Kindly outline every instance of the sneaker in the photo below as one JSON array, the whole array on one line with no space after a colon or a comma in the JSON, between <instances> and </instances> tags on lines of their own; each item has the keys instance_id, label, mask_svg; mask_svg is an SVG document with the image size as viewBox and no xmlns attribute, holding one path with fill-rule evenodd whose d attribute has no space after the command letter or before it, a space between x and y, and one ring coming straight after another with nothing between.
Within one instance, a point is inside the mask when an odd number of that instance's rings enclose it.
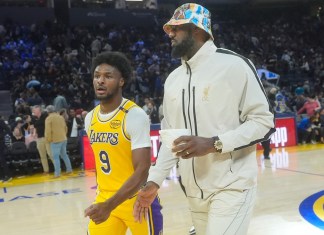
<instances>
[{"instance_id":1,"label":"sneaker","mask_svg":"<svg viewBox=\"0 0 324 235\"><path fill-rule=\"evenodd\" d=\"M195 235L196 234L195 229L195 228L196 227L192 226L189 231L189 235Z\"/></svg>"}]
</instances>

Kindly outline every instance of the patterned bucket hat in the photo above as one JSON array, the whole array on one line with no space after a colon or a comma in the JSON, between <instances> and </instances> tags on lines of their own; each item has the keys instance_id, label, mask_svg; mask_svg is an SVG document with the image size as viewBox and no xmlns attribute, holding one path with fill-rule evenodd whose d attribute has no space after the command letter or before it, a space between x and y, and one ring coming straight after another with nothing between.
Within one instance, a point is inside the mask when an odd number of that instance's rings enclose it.
<instances>
[{"instance_id":1,"label":"patterned bucket hat","mask_svg":"<svg viewBox=\"0 0 324 235\"><path fill-rule=\"evenodd\" d=\"M171 30L171 26L180 25L188 23L191 23L202 29L208 33L212 39L213 41L214 39L211 29L211 15L209 11L209 10L198 4L192 3L186 3L177 8L174 13L171 19L163 26L163 30L168 34L169 34Z\"/></svg>"}]
</instances>

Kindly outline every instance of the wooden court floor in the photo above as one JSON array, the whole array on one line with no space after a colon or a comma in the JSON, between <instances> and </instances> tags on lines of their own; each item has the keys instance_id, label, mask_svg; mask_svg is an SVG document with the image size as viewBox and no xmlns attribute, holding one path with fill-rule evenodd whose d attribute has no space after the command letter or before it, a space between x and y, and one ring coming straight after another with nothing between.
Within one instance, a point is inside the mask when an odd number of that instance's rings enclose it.
<instances>
[{"instance_id":1,"label":"wooden court floor","mask_svg":"<svg viewBox=\"0 0 324 235\"><path fill-rule=\"evenodd\" d=\"M287 148L280 148L272 150L269 160L263 160L262 151L258 151L257 159L259 167L257 202L249 230L248 235L324 235L324 144L298 146ZM83 211L92 201L95 195L95 175L93 171L74 171L73 175L60 177L62 179L52 179L48 176L38 175L16 178L9 182L0 184L0 235L19 235L23 234L30 235L85 235L88 219L83 217ZM161 201L163 205L164 223L164 235L186 235L192 224L188 205L178 183L176 169L173 169L160 190Z\"/></svg>"}]
</instances>

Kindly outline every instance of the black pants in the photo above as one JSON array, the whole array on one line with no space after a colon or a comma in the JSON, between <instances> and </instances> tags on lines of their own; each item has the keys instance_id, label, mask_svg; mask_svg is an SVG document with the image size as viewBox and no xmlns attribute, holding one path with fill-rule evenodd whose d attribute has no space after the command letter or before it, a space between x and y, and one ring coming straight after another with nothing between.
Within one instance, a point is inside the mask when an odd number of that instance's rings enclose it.
<instances>
[{"instance_id":1,"label":"black pants","mask_svg":"<svg viewBox=\"0 0 324 235\"><path fill-rule=\"evenodd\" d=\"M271 139L268 139L268 140L261 142L263 149L263 153L264 157L269 157L270 151L271 153L270 143Z\"/></svg>"},{"instance_id":2,"label":"black pants","mask_svg":"<svg viewBox=\"0 0 324 235\"><path fill-rule=\"evenodd\" d=\"M321 132L320 128L314 128L310 131L302 130L298 130L298 135L299 143L303 143L304 142L308 143L312 141L318 141L320 138L320 132Z\"/></svg>"}]
</instances>

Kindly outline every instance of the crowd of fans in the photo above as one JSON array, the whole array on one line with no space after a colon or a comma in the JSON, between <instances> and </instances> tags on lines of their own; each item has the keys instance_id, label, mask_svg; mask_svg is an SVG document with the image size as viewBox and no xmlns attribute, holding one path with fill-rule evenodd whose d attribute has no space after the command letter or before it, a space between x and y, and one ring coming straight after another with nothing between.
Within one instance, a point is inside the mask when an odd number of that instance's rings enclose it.
<instances>
[{"instance_id":1,"label":"crowd of fans","mask_svg":"<svg viewBox=\"0 0 324 235\"><path fill-rule=\"evenodd\" d=\"M12 139L24 139L28 145L32 127L29 123L32 118L31 107L37 105L46 106L52 104L58 107L58 111L66 109L68 113L73 112L77 115L81 128L83 117L96 103L92 89L92 82L90 71L92 57L103 51L122 51L131 59L134 70L134 75L125 92L124 96L131 99L144 108L153 123L158 123L163 116L161 106L163 94L163 84L168 74L181 62L170 57L170 40L158 24L153 28L120 26L113 26L102 23L90 27L80 26L70 27L60 23L47 21L43 24L21 25L8 18L5 22L0 23L0 77L11 91L12 107L12 115L6 120L12 131ZM270 18L238 22L240 20L226 19L214 20L213 32L217 46L235 51L252 60L257 69L266 69L280 75L280 79L274 84L265 78L261 78L271 91L270 93L276 113L284 113L289 112L297 115L299 143L309 143L324 142L323 136L324 118L324 99L323 95L324 87L324 47L322 38L324 38L324 21L318 16L313 17L305 15L292 20L287 14Z\"/></svg>"}]
</instances>

